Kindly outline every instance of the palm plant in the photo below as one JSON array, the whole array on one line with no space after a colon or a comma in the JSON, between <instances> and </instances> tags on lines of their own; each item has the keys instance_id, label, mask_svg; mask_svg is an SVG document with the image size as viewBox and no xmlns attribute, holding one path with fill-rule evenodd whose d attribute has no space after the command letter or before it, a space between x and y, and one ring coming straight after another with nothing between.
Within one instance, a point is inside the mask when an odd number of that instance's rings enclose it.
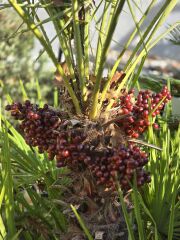
<instances>
[{"instance_id":1,"label":"palm plant","mask_svg":"<svg viewBox=\"0 0 180 240\"><path fill-rule=\"evenodd\" d=\"M137 169L137 186L149 181L149 176L142 167L147 163L147 155L133 144L128 143L135 140L128 137L139 138L139 133L133 129L129 130L126 121L135 122L135 116L131 117L133 106L128 105L134 96L132 91L128 89L136 84L144 63L149 51L168 33L179 25L179 21L173 25L161 35L155 37L157 31L165 21L170 13L177 4L177 0L165 1L144 31L140 27L151 12L156 0L152 0L150 4L142 15L138 22L132 7L139 7L135 1L126 0L101 1L97 3L88 0L82 1L75 0L69 1L56 1L44 0L36 2L32 1L19 1L9 0L9 4L4 5L4 7L13 7L39 41L56 68L56 83L62 94L60 99L61 109L54 109L46 105L38 107L27 101L23 104L15 103L6 107L16 119L22 120L21 129L24 133L27 142L31 147L29 147L23 142L24 149L20 153L28 152L28 161L24 163L35 167L31 172L39 173L37 179L42 178L45 183L45 187L49 188L52 184L51 177L52 172L58 171L53 164L49 163L44 164L46 153L34 163L35 156L29 157L32 147L37 147L40 152L47 152L50 159L56 158L58 168L66 165L72 170L70 176L73 182L70 191L64 190L62 199L66 199L68 206L73 203L81 211L88 226L94 233L104 225L108 233L107 239L117 238L120 227L125 227L124 221L118 220L119 208L114 206L117 195L114 192L114 184L112 179L120 178L121 186L129 189L129 180L132 180L134 171L129 168L119 166L120 162L119 155L125 152L123 158L130 156L138 158ZM113 66L108 72L107 76L103 76L106 61L118 20L124 8L126 2L135 23L135 27ZM79 225L75 223L71 213L66 208L63 201L59 200L61 207L57 210L56 206L52 206L53 212L48 216L48 220L42 228L46 233L52 227L51 222L57 220L57 213L62 217L61 224L55 223L56 226L64 230L62 210L62 205L69 222L68 233L60 235L65 239L71 239L75 237L82 238L82 233L79 229ZM168 91L165 87L160 95L154 96L148 92L140 93L139 100L143 95L146 99L146 109L143 114L147 126L138 128L141 133L150 125L148 118L157 113L171 97ZM98 22L98 39L93 68L90 68L90 53L91 49L90 32L92 21L96 21L96 15L99 7L103 7L103 13ZM130 56L122 72L116 72L127 49L135 37L139 35L139 41ZM19 201L25 210L29 209L34 215L37 202L41 200L37 194L29 189L28 193L35 209L25 203L20 196ZM59 63L52 48L52 41L57 38L64 54L65 62ZM48 22L52 22L57 35L51 38L45 30L44 26ZM88 239L92 239L74 207L71 207L80 221L80 225L84 229ZM42 21L38 9L43 8L49 17ZM48 200L42 200L43 207L47 212L51 211ZM11 139L14 132L11 127L9 133L3 128L6 135ZM49 192L50 201L57 197L56 193ZM40 232L40 237L47 240L49 236ZM38 219L45 220L44 215L39 212ZM123 174L119 176L115 163ZM49 178L47 179L46 171L50 172ZM102 185L107 182L106 189ZM29 166L22 170L28 171ZM121 128L126 125L126 131ZM102 175L103 168L107 169ZM153 108L153 101L157 101ZM110 230L108 225L114 226ZM52 179L57 181L57 176ZM18 135L22 143L23 139ZM2 178L5 182L5 174ZM56 238L56 234L50 233ZM128 166L133 164L129 161ZM139 106L137 101L135 107ZM109 161L109 166L105 165ZM38 175L33 173L33 177ZM12 229L13 234L16 229Z\"/></svg>"},{"instance_id":2,"label":"palm plant","mask_svg":"<svg viewBox=\"0 0 180 240\"><path fill-rule=\"evenodd\" d=\"M161 117L159 120L161 128L161 132L154 131L151 127L146 137L147 142L152 142L157 145L162 147L162 152L151 148L149 151L150 155L150 160L147 167L151 173L152 180L150 184L145 186L138 192L136 184L132 187L131 197L131 201L133 205L133 217L128 214L126 208L123 210L126 217L126 222L129 227L129 234L134 240L138 235L138 239L179 239L179 227L180 211L178 198L179 194L179 179L178 175L179 171L179 143L178 145L180 129L175 132L169 129L167 123ZM165 113L166 120L170 114L171 105L169 105ZM132 227L135 222L137 225L137 233L135 234ZM121 202L123 207L123 199L121 196Z\"/></svg>"},{"instance_id":3,"label":"palm plant","mask_svg":"<svg viewBox=\"0 0 180 240\"><path fill-rule=\"evenodd\" d=\"M180 43L180 27L178 26L173 30L171 31L169 35L171 35L169 37L169 41L175 45L179 45Z\"/></svg>"},{"instance_id":4,"label":"palm plant","mask_svg":"<svg viewBox=\"0 0 180 240\"><path fill-rule=\"evenodd\" d=\"M64 190L72 181L67 176L68 172L67 169L58 169L54 162L49 162L47 158L47 154L41 155L36 151L38 150L27 145L24 139L5 117L1 112L0 118L1 120L0 132L1 136L0 139L1 153L0 151L1 171L0 177L1 181L0 204L1 209L0 222L0 239L20 239L18 238L29 239L39 238L46 239L54 239L67 230L67 222L63 214L62 203L59 203ZM36 102L42 103L43 99L37 97ZM27 94L26 93L23 87L22 90L23 94Z\"/></svg>"},{"instance_id":5,"label":"palm plant","mask_svg":"<svg viewBox=\"0 0 180 240\"><path fill-rule=\"evenodd\" d=\"M180 151L178 142L180 132L179 129L174 133L169 130L167 122L162 122L161 124L162 129L158 137L157 134L153 133L152 129L149 129L149 133L148 140L156 144L161 145L163 150L157 154L156 150L150 150L150 156L151 160L149 166L150 170L153 174L151 186L147 187L144 192L143 196L146 206L150 211L151 215L154 220L156 224L155 229L156 227L160 235L160 239L166 236L169 239L178 239L180 235L179 231L179 227L180 211L178 199L179 189L179 180L178 176L179 168L179 155ZM167 119L171 112L171 107L169 104L166 114Z\"/></svg>"}]
</instances>

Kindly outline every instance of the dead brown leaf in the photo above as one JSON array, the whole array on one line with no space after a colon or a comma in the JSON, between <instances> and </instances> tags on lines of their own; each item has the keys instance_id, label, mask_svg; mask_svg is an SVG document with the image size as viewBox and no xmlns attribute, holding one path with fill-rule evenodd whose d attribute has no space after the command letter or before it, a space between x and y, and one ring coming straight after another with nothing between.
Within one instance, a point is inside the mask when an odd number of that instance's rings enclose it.
<instances>
[{"instance_id":1,"label":"dead brown leaf","mask_svg":"<svg viewBox=\"0 0 180 240\"><path fill-rule=\"evenodd\" d=\"M110 89L117 89L119 83L121 83L121 82L126 75L123 71L116 71L116 72L112 78L111 82Z\"/></svg>"},{"instance_id":2,"label":"dead brown leaf","mask_svg":"<svg viewBox=\"0 0 180 240\"><path fill-rule=\"evenodd\" d=\"M61 87L64 86L64 82L63 78L58 71L59 70L56 70L55 75L54 83L57 87ZM60 63L60 64L64 72L67 77L70 76L69 70L66 62L64 62Z\"/></svg>"},{"instance_id":3,"label":"dead brown leaf","mask_svg":"<svg viewBox=\"0 0 180 240\"><path fill-rule=\"evenodd\" d=\"M53 5L59 6L63 6L64 0L53 0L51 1L55 4Z\"/></svg>"}]
</instances>

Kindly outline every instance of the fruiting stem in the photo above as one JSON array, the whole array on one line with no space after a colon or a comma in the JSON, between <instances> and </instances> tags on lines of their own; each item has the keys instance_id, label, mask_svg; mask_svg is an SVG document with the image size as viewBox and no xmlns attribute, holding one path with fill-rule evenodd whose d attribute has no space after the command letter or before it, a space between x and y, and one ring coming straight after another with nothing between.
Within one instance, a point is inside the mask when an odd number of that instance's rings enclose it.
<instances>
[{"instance_id":1,"label":"fruiting stem","mask_svg":"<svg viewBox=\"0 0 180 240\"><path fill-rule=\"evenodd\" d=\"M144 40L148 35L151 31L151 33L147 40L145 45L148 47L149 44L157 30L160 27L177 3L177 0L175 0L170 2L166 1L165 3L154 18L150 24L137 45L133 51L133 52L124 69L126 73L126 75L122 82L120 84L118 88L117 93L118 94L120 90L121 90L138 63L142 57L146 55L148 50L149 51L153 46L155 46L155 42L156 42L157 45L157 41L155 41L152 45L152 47L150 47L150 49L146 49L146 53L144 49L143 49L140 54L135 60L133 63L133 59L135 55L139 49ZM101 103L101 105L105 97L107 91L109 87L110 82L115 72L122 57L122 56L123 51L120 55L120 59L115 64L112 70L109 78L102 93ZM109 105L108 105L107 109L110 109L113 103L113 100L111 100ZM136 27L136 32L131 35L130 39L132 40L134 36L137 31ZM152 5L150 5L150 7L147 11L146 15L152 7ZM128 46L130 42L128 40ZM140 22L138 25L140 26ZM143 17L142 22L144 19ZM126 45L125 48L127 47Z\"/></svg>"},{"instance_id":2,"label":"fruiting stem","mask_svg":"<svg viewBox=\"0 0 180 240\"><path fill-rule=\"evenodd\" d=\"M81 35L79 23L79 9L78 0L72 0L72 8L73 20L74 38L75 46L76 54L75 52L77 66L78 70L80 84L80 88L81 92L82 100L85 101L86 95L86 89L85 76L84 61L82 45L81 39Z\"/></svg>"},{"instance_id":3,"label":"fruiting stem","mask_svg":"<svg viewBox=\"0 0 180 240\"><path fill-rule=\"evenodd\" d=\"M115 73L120 63L123 56L130 44L134 38L137 32L137 28L135 28L133 32L131 34L128 40L123 49L119 55L111 71L107 81L104 86L101 96L100 102L99 106L100 104L100 108L105 98L107 92L109 88L111 80ZM141 26L141 25L144 21L145 20L147 15L152 8L155 3L158 0L155 0L150 3L152 4L150 4L142 17L139 22L138 25Z\"/></svg>"},{"instance_id":4,"label":"fruiting stem","mask_svg":"<svg viewBox=\"0 0 180 240\"><path fill-rule=\"evenodd\" d=\"M84 58L85 72L85 76L88 81L89 79L89 24L90 18L89 5L86 10L85 8L85 20L84 35Z\"/></svg>"},{"instance_id":5,"label":"fruiting stem","mask_svg":"<svg viewBox=\"0 0 180 240\"><path fill-rule=\"evenodd\" d=\"M126 75L122 81L119 85L116 91L117 96L125 84L131 74L132 73L139 62L147 53L148 50L148 52L163 38L170 32L179 25L180 25L180 22L177 22L173 25L167 30L162 34L155 39L151 45L151 42L145 43L148 45L146 45L147 52L145 49L144 48L135 60L131 65L126 74ZM106 110L108 110L112 107L114 100L112 99L111 98L110 102L107 107Z\"/></svg>"},{"instance_id":6,"label":"fruiting stem","mask_svg":"<svg viewBox=\"0 0 180 240\"><path fill-rule=\"evenodd\" d=\"M106 127L113 123L114 123L120 120L129 116L131 116L131 114L126 114L122 115L118 117L112 119L106 122L102 125L102 127Z\"/></svg>"},{"instance_id":7,"label":"fruiting stem","mask_svg":"<svg viewBox=\"0 0 180 240\"><path fill-rule=\"evenodd\" d=\"M100 28L99 33L98 42L96 54L95 69L95 73L94 73L96 77L99 68L100 60L101 55L104 41L105 41L105 37L104 35L107 17L108 10L110 5L110 2L105 2L103 11L103 15Z\"/></svg>"},{"instance_id":8,"label":"fruiting stem","mask_svg":"<svg viewBox=\"0 0 180 240\"><path fill-rule=\"evenodd\" d=\"M100 89L101 82L104 66L106 60L106 56L111 42L115 28L117 24L119 16L121 12L125 2L125 0L121 0L123 1L117 1L115 6L114 8L114 12L113 16L109 25L109 27L105 42L104 42L100 60L99 67L97 74L96 80L93 92L93 100L92 107L90 113L90 118L92 119L96 118L98 110L98 108L99 102L98 104Z\"/></svg>"}]
</instances>

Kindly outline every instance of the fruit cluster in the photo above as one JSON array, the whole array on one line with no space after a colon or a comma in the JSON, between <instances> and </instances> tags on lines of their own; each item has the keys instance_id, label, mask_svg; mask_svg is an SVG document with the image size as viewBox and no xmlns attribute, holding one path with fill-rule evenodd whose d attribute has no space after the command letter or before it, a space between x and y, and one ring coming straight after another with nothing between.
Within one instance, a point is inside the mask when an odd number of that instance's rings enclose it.
<instances>
[{"instance_id":1,"label":"fruit cluster","mask_svg":"<svg viewBox=\"0 0 180 240\"><path fill-rule=\"evenodd\" d=\"M147 129L150 124L149 117L152 116L153 118L157 115L159 115L161 111L164 107L167 102L171 99L171 95L166 86L164 86L160 93L155 94L157 93L152 94L149 90L144 91L140 91L137 97L138 98L135 98L133 89L127 93L125 91L120 98L115 104L114 107L120 106L121 111L120 115L123 114L128 114L130 115L122 119L117 122L120 127L124 130L125 134L129 136L134 138L138 138L139 134L143 133ZM154 123L153 126L155 128L159 128L158 124Z\"/></svg>"},{"instance_id":2,"label":"fruit cluster","mask_svg":"<svg viewBox=\"0 0 180 240\"><path fill-rule=\"evenodd\" d=\"M117 179L120 183L122 188L126 190L130 188L130 184L133 179L134 173L136 173L137 181L137 186L141 186L145 183L150 182L150 175L142 168L147 164L148 160L146 153L141 151L137 146L130 145L127 147L121 144L118 148L108 149L105 152L103 156L95 156L93 160L90 158L85 160L85 162L97 180L97 184L100 185L105 184L107 188L115 189L115 180Z\"/></svg>"},{"instance_id":3,"label":"fruit cluster","mask_svg":"<svg viewBox=\"0 0 180 240\"><path fill-rule=\"evenodd\" d=\"M85 146L83 142L86 138L86 134L82 131L78 129L70 130L69 130L62 132L60 132L57 136L56 155L57 167L61 167L68 166L70 169L75 170L75 169L82 170L84 166L84 160L88 157Z\"/></svg>"},{"instance_id":4,"label":"fruit cluster","mask_svg":"<svg viewBox=\"0 0 180 240\"><path fill-rule=\"evenodd\" d=\"M107 145L103 151L99 152L96 149L92 150L91 144L86 141L87 134L83 128L73 127L67 127L66 120L63 119L60 113L45 104L43 108L38 107L38 105L33 105L28 100L23 104L19 103L15 103L6 106L6 110L11 111L11 115L17 120L21 120L20 128L28 145L35 147L38 147L40 153L47 152L50 160L56 158L57 167L62 167L66 166L74 171L83 171L87 170L91 171L93 177L98 185L102 185L109 188L114 188L115 184L115 178L118 179L123 189L127 189L131 186L128 183L132 181L134 173L136 172L137 178L137 185L140 186L150 181L150 176L142 169L148 160L147 155L136 146L129 145L128 147L121 145L117 148L110 148Z\"/></svg>"},{"instance_id":5,"label":"fruit cluster","mask_svg":"<svg viewBox=\"0 0 180 240\"><path fill-rule=\"evenodd\" d=\"M38 105L32 105L28 99L27 101L25 101L24 105L18 102L11 105L7 105L6 108L7 111L11 111L11 116L12 116L17 120L21 120L20 128L23 133L26 143L34 147L38 147L40 153L47 152L50 159L53 159L55 155L54 150L56 146L56 135L55 131L62 123L59 113L58 113L52 109L49 108L47 104L45 104L43 108L39 108Z\"/></svg>"}]
</instances>

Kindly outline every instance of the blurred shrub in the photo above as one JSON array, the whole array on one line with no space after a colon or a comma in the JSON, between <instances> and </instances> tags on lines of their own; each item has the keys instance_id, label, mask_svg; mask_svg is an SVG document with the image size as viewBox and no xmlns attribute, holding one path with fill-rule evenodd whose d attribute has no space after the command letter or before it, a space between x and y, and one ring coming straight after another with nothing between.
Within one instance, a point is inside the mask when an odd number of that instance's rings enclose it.
<instances>
[{"instance_id":1,"label":"blurred shrub","mask_svg":"<svg viewBox=\"0 0 180 240\"><path fill-rule=\"evenodd\" d=\"M26 30L24 26L21 21L15 13L9 10L4 10L0 12L0 20L1 24L0 31L0 79L4 81L9 81L9 83L13 82L20 78L26 80L33 77L33 63L31 57L32 52L31 51L34 46L34 39L32 33Z\"/></svg>"},{"instance_id":2,"label":"blurred shrub","mask_svg":"<svg viewBox=\"0 0 180 240\"><path fill-rule=\"evenodd\" d=\"M36 97L37 92L36 79L38 79L42 92L43 96L48 99L51 94L52 90L52 86L45 84L53 77L53 73L47 66L47 58L45 54L40 57L36 63L33 59L33 50L35 43L33 35L26 27L22 22L15 12L5 9L0 12L0 23L1 21L0 30L0 84L0 95L1 99L6 100L5 95L9 95L15 100L22 99L22 87L19 80L21 80L27 92L27 96L32 99Z\"/></svg>"}]
</instances>

